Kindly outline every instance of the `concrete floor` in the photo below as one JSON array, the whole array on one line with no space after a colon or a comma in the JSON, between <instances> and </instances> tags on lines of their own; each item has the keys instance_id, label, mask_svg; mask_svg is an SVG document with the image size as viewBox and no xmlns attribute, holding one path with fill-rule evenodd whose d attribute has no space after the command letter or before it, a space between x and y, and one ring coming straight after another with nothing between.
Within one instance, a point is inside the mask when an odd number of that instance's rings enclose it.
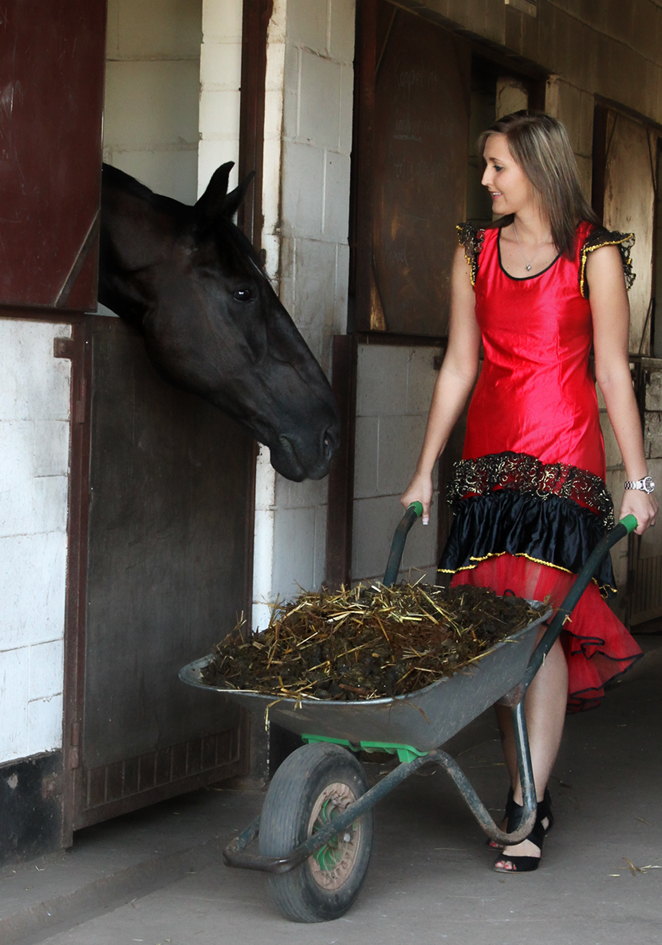
<instances>
[{"instance_id":1,"label":"concrete floor","mask_svg":"<svg viewBox=\"0 0 662 945\"><path fill-rule=\"evenodd\" d=\"M216 837L225 841L248 823L261 806L262 794L218 789L201 791L78 833L72 852L0 872L0 943L61 945L218 945L222 943L285 945L384 945L413 941L459 945L613 945L662 943L662 635L643 637L646 656L608 696L601 709L568 719L564 743L551 786L557 823L546 841L541 869L530 875L504 876L490 870L494 855L450 781L439 771L415 775L377 807L374 854L366 883L353 909L342 919L326 924L300 925L285 921L271 906L264 875L225 868ZM453 747L467 774L489 807L499 810L506 794L506 779L492 718L488 714L470 725ZM370 774L379 776L380 767L372 765Z\"/></svg>"}]
</instances>

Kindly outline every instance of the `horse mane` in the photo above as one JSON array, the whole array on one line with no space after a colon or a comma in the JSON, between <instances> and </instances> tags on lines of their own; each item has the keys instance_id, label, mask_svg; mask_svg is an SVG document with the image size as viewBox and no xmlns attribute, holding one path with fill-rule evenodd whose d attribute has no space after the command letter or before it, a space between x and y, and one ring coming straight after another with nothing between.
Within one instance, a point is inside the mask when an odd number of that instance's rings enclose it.
<instances>
[{"instance_id":1,"label":"horse mane","mask_svg":"<svg viewBox=\"0 0 662 945\"><path fill-rule=\"evenodd\" d=\"M188 216L193 208L173 198L154 193L151 189L120 169L105 163L102 166L103 178L105 182L142 201L149 204L156 211L173 215L177 217Z\"/></svg>"},{"instance_id":2,"label":"horse mane","mask_svg":"<svg viewBox=\"0 0 662 945\"><path fill-rule=\"evenodd\" d=\"M227 232L234 246L239 252L241 256L248 257L252 263L256 266L260 273L271 282L258 253L253 245L246 235L229 218L223 216L223 222L229 225Z\"/></svg>"}]
</instances>

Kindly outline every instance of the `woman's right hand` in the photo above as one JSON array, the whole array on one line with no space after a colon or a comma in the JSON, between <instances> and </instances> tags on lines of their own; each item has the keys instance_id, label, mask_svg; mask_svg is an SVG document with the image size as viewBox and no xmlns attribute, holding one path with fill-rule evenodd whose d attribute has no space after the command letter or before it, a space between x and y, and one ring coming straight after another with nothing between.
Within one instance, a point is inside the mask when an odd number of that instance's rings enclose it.
<instances>
[{"instance_id":1,"label":"woman's right hand","mask_svg":"<svg viewBox=\"0 0 662 945\"><path fill-rule=\"evenodd\" d=\"M415 500L423 505L422 523L429 524L433 490L432 478L435 466L447 443L453 427L461 415L478 373L481 336L479 327L475 317L475 298L463 246L458 246L454 257L451 281L451 306L448 344L441 369L435 385L422 448L416 464L416 471L401 498L402 503L406 508Z\"/></svg>"},{"instance_id":2,"label":"woman's right hand","mask_svg":"<svg viewBox=\"0 0 662 945\"><path fill-rule=\"evenodd\" d=\"M432 476L429 474L425 474L417 472L411 480L407 488L401 497L400 501L405 508L408 508L411 503L417 501L423 505L422 521L423 526L429 524L430 509L432 501L433 489Z\"/></svg>"}]
</instances>

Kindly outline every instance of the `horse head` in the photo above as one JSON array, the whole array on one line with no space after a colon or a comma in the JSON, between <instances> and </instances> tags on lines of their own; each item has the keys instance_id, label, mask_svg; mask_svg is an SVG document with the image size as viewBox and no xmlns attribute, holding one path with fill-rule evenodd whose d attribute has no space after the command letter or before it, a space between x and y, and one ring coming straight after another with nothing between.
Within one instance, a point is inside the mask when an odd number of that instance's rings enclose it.
<instances>
[{"instance_id":1,"label":"horse head","mask_svg":"<svg viewBox=\"0 0 662 945\"><path fill-rule=\"evenodd\" d=\"M339 439L339 417L329 383L274 290L250 242L232 222L250 179L230 193L226 192L232 162L217 169L203 195L193 207L156 194L130 176L111 166L103 166L99 294L99 300L142 332L149 356L157 369L169 382L203 397L235 419L254 438L269 447L274 468L290 480L318 479L326 475Z\"/></svg>"}]
</instances>

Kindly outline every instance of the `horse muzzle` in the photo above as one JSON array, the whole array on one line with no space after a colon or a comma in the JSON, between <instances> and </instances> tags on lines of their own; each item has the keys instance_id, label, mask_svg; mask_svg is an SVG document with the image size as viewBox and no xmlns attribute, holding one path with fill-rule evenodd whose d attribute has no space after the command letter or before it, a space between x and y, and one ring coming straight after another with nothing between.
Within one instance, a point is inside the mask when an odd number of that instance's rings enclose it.
<instances>
[{"instance_id":1,"label":"horse muzzle","mask_svg":"<svg viewBox=\"0 0 662 945\"><path fill-rule=\"evenodd\" d=\"M298 435L279 435L275 444L269 444L271 452L271 465L284 477L297 482L307 479L319 480L328 474L331 462L339 443L339 427L337 423L331 423L322 432L317 443L313 444L307 443Z\"/></svg>"}]
</instances>

